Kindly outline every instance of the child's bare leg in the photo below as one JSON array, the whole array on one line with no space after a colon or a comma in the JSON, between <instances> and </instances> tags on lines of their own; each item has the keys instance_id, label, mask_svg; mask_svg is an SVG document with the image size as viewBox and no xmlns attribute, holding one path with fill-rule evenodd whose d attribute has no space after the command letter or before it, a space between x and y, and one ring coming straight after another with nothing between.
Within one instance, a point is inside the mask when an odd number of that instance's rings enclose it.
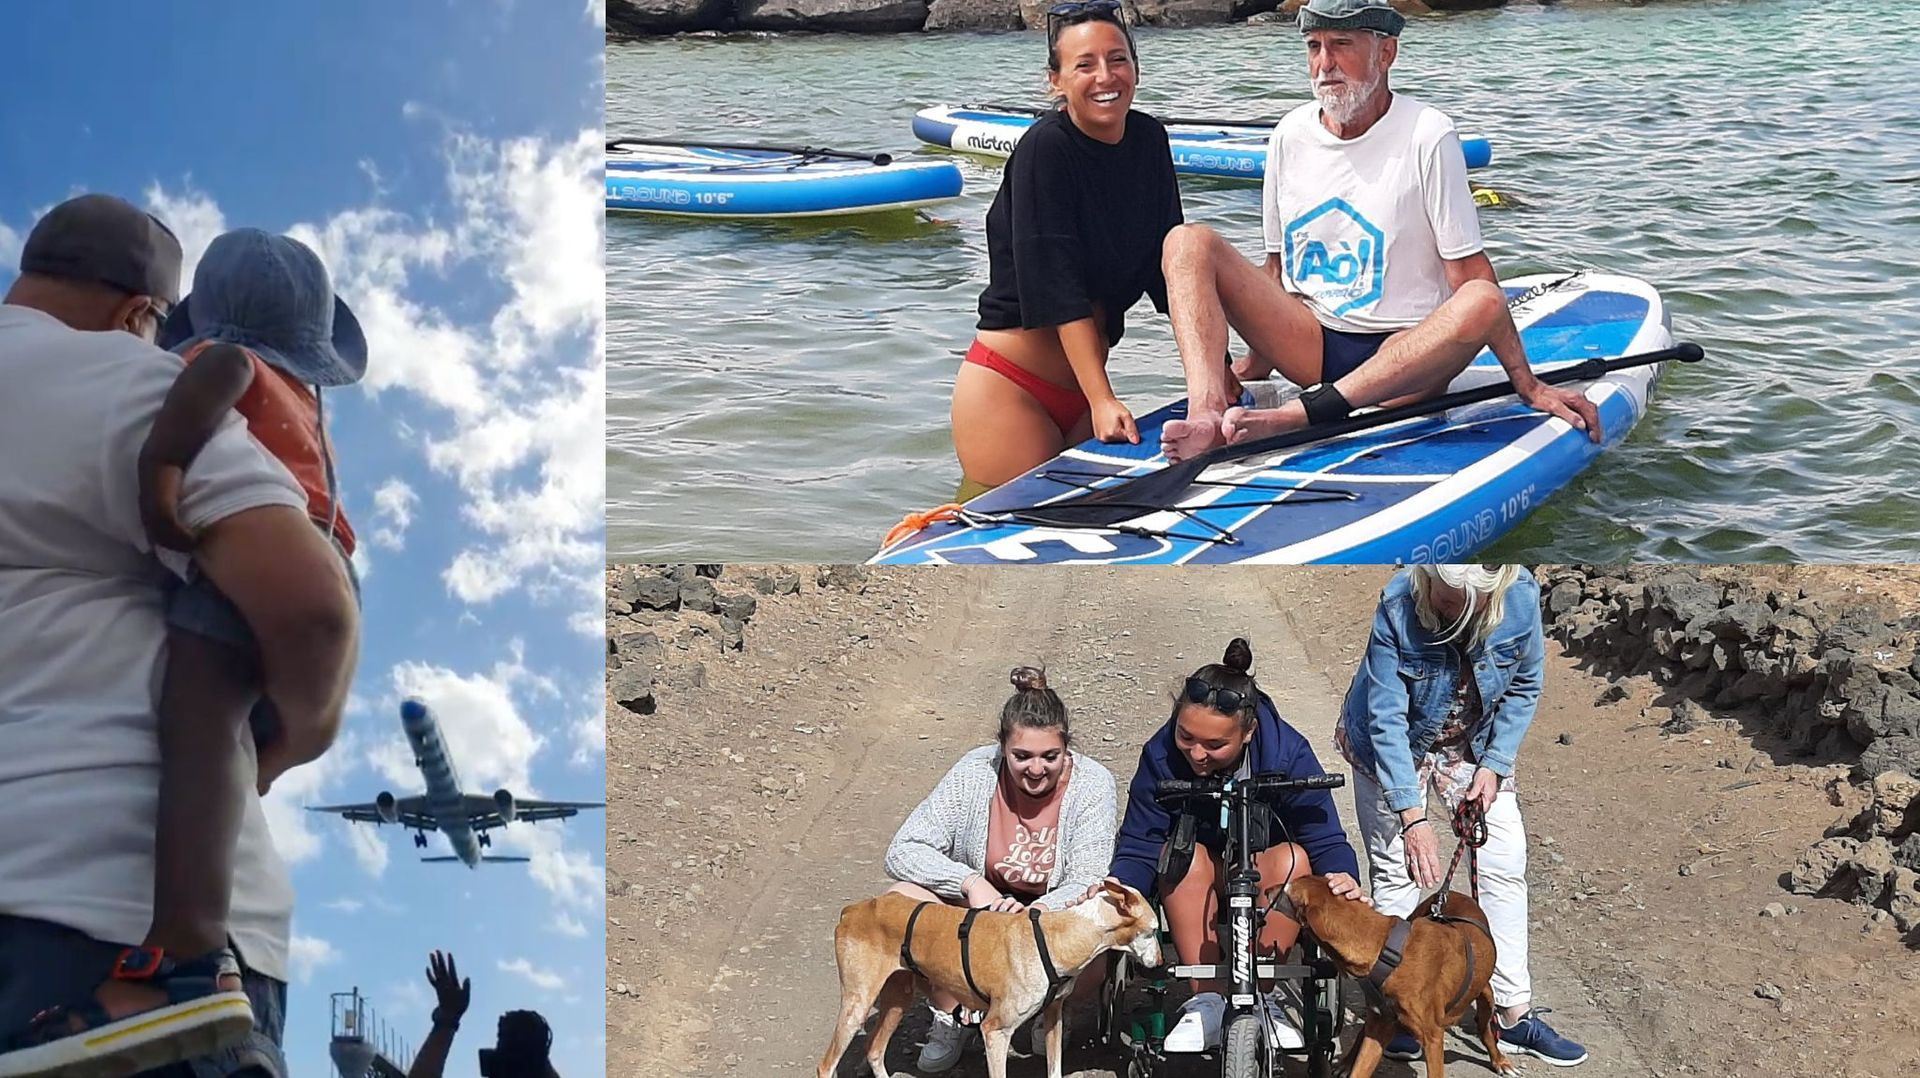
<instances>
[{"instance_id":1,"label":"child's bare leg","mask_svg":"<svg viewBox=\"0 0 1920 1078\"><path fill-rule=\"evenodd\" d=\"M168 636L169 654L159 718L161 778L157 820L153 919L146 943L191 958L225 946L235 850L247 800L255 788L254 751L247 716L260 695L253 660L235 649L189 632L174 630Z\"/></svg>"},{"instance_id":2,"label":"child's bare leg","mask_svg":"<svg viewBox=\"0 0 1920 1078\"><path fill-rule=\"evenodd\" d=\"M161 776L157 809L153 919L144 942L183 959L196 958L226 946L235 850L247 798L255 787L255 750L246 717L259 695L253 661L241 652L206 638L176 629L169 631L167 666L159 713ZM164 991L147 983L107 980L94 993L109 1015L118 1018L167 1003ZM221 990L240 990L237 976L222 977Z\"/></svg>"}]
</instances>

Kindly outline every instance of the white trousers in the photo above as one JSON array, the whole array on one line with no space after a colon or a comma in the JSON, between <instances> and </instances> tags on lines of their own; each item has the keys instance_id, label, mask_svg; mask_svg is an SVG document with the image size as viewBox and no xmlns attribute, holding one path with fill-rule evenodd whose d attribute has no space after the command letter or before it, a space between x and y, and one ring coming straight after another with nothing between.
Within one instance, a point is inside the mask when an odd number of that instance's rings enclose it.
<instances>
[{"instance_id":1,"label":"white trousers","mask_svg":"<svg viewBox=\"0 0 1920 1078\"><path fill-rule=\"evenodd\" d=\"M1491 985L1497 1007L1526 1006L1532 997L1528 964L1528 898L1526 878L1526 838L1516 793L1499 793L1486 817L1488 838L1478 853L1480 888L1479 903L1488 920L1498 950ZM1422 896L1407 867L1399 815L1389 810L1379 785L1357 769L1352 774L1355 812L1366 846L1370 894L1378 911L1401 918L1414 912ZM1465 854L1455 878L1455 890L1470 891ZM1447 806L1444 815L1428 817L1439 830L1449 829L1453 806Z\"/></svg>"}]
</instances>

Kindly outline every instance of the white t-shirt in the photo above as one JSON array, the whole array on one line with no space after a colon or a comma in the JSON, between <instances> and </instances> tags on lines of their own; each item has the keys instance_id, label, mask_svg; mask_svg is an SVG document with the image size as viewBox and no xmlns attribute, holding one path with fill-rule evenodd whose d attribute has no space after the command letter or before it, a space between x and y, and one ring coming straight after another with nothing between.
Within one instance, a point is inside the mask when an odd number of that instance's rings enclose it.
<instances>
[{"instance_id":1,"label":"white t-shirt","mask_svg":"<svg viewBox=\"0 0 1920 1078\"><path fill-rule=\"evenodd\" d=\"M1303 104L1284 116L1270 137L1263 195L1265 251L1284 260L1283 285L1302 297L1324 327L1352 332L1390 332L1416 325L1452 295L1442 261L1471 255L1483 248L1463 153L1452 122L1445 114L1402 93L1394 93L1387 113L1360 137L1340 140L1321 123L1317 101Z\"/></svg>"},{"instance_id":2,"label":"white t-shirt","mask_svg":"<svg viewBox=\"0 0 1920 1078\"><path fill-rule=\"evenodd\" d=\"M177 358L124 332L76 332L40 310L0 304L0 552L0 914L55 922L104 941L137 945L150 927L159 767L157 717L165 637L159 583L165 576L149 549L138 511L137 453L182 363ZM293 891L257 798L249 795L238 847L229 928L248 967L285 981ZM243 510L276 503L304 510L307 499L283 465L266 453L233 414L186 473L180 517L195 529Z\"/></svg>"}]
</instances>

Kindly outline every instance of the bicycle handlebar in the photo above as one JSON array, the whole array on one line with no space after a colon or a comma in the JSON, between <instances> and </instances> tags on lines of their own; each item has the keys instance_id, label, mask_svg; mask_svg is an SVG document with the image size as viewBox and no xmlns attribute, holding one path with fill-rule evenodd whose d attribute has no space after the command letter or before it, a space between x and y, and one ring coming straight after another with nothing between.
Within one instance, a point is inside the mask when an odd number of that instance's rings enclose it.
<instances>
[{"instance_id":1,"label":"bicycle handlebar","mask_svg":"<svg viewBox=\"0 0 1920 1078\"><path fill-rule=\"evenodd\" d=\"M1301 778L1292 778L1281 775L1255 776L1241 784L1254 793L1283 793L1317 789L1332 789L1344 786L1346 777L1336 774L1322 774ZM1185 780L1167 779L1156 782L1154 794L1157 801L1191 797L1220 797L1224 795L1225 781L1216 779Z\"/></svg>"}]
</instances>

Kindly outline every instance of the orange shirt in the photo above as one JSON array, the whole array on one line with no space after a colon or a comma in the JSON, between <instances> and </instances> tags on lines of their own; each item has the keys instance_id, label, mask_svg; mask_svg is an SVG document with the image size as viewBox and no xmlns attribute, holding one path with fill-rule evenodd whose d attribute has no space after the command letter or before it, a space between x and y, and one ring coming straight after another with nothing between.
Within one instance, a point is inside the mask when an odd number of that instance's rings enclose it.
<instances>
[{"instance_id":1,"label":"orange shirt","mask_svg":"<svg viewBox=\"0 0 1920 1078\"><path fill-rule=\"evenodd\" d=\"M334 534L342 550L350 555L355 547L355 537L342 510L329 502L326 472L327 450L319 435L319 406L314 390L263 361L256 353L242 348L254 366L253 380L234 408L246 419L251 435L288 469L307 494L310 517L323 530L332 514ZM197 344L182 358L190 364L212 341Z\"/></svg>"}]
</instances>

